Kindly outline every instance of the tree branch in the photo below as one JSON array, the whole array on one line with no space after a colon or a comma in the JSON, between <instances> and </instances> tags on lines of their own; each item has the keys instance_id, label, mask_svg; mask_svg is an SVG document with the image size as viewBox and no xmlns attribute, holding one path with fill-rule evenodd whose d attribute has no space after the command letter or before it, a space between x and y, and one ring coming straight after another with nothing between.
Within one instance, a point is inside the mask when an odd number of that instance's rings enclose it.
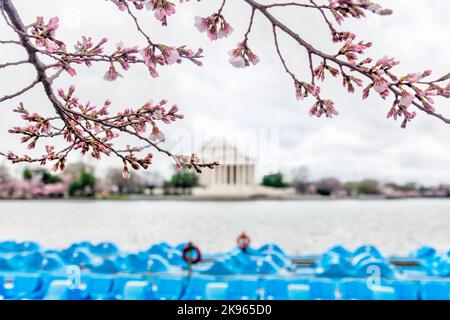
<instances>
[{"instance_id":1,"label":"tree branch","mask_svg":"<svg viewBox=\"0 0 450 320\"><path fill-rule=\"evenodd\" d=\"M335 63L341 67L346 67L353 71L358 73L371 80L371 81L375 81L374 77L371 72L366 69L361 65L345 61L338 58L339 55L333 55L327 54L316 48L305 40L298 34L281 22L270 13L268 9L273 7L294 5L294 3L290 3L269 5L264 5L259 3L254 0L243 0L254 10L260 11L272 25L274 32L275 45L278 54L287 73L295 80L295 75L288 69L285 61L281 54L277 39L275 27L280 29L294 40L301 46L305 48L307 52L310 64L310 68L312 71L312 56L315 55L321 57L325 61L329 60ZM450 119L432 110L421 105L416 100L412 104L420 110L450 125ZM298 6L303 7L315 8L320 10L331 30L333 31L334 29L331 23L327 18L323 10L329 8L325 6L319 6L312 0L310 5L304 5L298 4ZM400 89L396 86L391 86L388 88L396 96L402 95ZM381 14L387 14L388 10L381 12Z\"/></svg>"},{"instance_id":2,"label":"tree branch","mask_svg":"<svg viewBox=\"0 0 450 320\"><path fill-rule=\"evenodd\" d=\"M19 41L9 40L0 40L0 44L13 44L20 45L21 43Z\"/></svg>"},{"instance_id":3,"label":"tree branch","mask_svg":"<svg viewBox=\"0 0 450 320\"><path fill-rule=\"evenodd\" d=\"M30 63L29 60L21 60L23 61L11 62L3 64L0 64L0 69L5 68L12 66L18 66L18 65Z\"/></svg>"},{"instance_id":4,"label":"tree branch","mask_svg":"<svg viewBox=\"0 0 450 320\"><path fill-rule=\"evenodd\" d=\"M30 90L40 82L40 81L37 77L37 79L32 82L32 83L14 94L6 95L0 98L0 103L13 98L17 97Z\"/></svg>"}]
</instances>

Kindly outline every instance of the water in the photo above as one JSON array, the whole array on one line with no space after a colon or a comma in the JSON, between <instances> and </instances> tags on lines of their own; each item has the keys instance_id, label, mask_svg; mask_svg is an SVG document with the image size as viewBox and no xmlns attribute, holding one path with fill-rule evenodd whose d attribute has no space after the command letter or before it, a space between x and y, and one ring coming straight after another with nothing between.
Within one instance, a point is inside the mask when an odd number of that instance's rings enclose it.
<instances>
[{"instance_id":1,"label":"water","mask_svg":"<svg viewBox=\"0 0 450 320\"><path fill-rule=\"evenodd\" d=\"M310 254L319 253L337 244L342 244L351 248L364 244L375 244L386 254L407 254L425 244L444 250L450 250L450 200L398 200L394 201L372 200L368 201L343 200L339 201L281 201L217 202L163 201L0 201L0 240L35 241L48 248L61 248L77 241L113 241L125 250L140 250L158 242L164 241L174 244L191 240L208 252L227 250L234 246L236 237L243 231L247 232L255 245L271 242L279 244L287 251L294 254Z\"/></svg>"}]
</instances>

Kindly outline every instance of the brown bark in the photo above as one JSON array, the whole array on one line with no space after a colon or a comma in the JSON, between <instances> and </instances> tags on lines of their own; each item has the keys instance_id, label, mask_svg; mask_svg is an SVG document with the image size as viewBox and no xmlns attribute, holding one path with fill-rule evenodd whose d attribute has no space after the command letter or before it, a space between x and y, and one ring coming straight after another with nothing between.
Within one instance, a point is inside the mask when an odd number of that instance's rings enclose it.
<instances>
[{"instance_id":1,"label":"brown bark","mask_svg":"<svg viewBox=\"0 0 450 320\"><path fill-rule=\"evenodd\" d=\"M35 67L37 74L37 82L42 84L45 92L49 100L60 117L65 122L65 117L61 110L63 106L56 97L51 86L52 82L46 74L46 68L44 64L37 55L37 50L35 49L26 33L27 31L25 26L17 10L11 0L2 0L2 6L11 24L18 36L22 47L26 50L28 57L28 61Z\"/></svg>"}]
</instances>

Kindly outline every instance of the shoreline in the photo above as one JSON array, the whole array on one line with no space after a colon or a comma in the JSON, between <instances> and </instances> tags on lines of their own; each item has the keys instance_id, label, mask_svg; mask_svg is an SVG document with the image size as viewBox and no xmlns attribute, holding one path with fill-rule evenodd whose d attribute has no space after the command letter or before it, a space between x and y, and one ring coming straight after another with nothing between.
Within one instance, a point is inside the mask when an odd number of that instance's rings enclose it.
<instances>
[{"instance_id":1,"label":"shoreline","mask_svg":"<svg viewBox=\"0 0 450 320\"><path fill-rule=\"evenodd\" d=\"M6 199L2 198L0 202L41 202L103 202L112 202L117 201L130 202L149 201L147 202L158 201L173 201L206 202L243 202L266 201L277 201L281 202L292 201L324 201L344 201L348 200L365 201L376 201L383 200L387 201L410 200L450 200L450 197L397 197L375 196L345 197L302 196L291 196L287 197L267 196L211 196L193 196L189 195L181 196L149 196L129 195L131 196L115 197L108 197L104 198L100 197L91 198L87 197L83 198L33 198L15 199L11 198Z\"/></svg>"}]
</instances>

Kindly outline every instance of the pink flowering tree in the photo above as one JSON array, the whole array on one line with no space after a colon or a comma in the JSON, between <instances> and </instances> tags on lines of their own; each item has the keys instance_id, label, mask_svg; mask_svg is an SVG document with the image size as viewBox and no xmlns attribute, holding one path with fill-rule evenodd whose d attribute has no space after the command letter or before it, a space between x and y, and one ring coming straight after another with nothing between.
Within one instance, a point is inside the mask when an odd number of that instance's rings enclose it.
<instances>
[{"instance_id":1,"label":"pink flowering tree","mask_svg":"<svg viewBox=\"0 0 450 320\"><path fill-rule=\"evenodd\" d=\"M17 39L0 40L0 45L19 45L27 52L27 60L0 64L0 69L9 69L22 64L32 64L37 75L34 81L17 92L0 97L0 103L20 96L40 84L54 114L52 118L44 117L20 103L15 110L27 124L11 128L10 133L21 135L21 143L27 143L28 149L43 148L42 156L35 158L10 152L0 154L14 163L24 162L46 164L51 163L55 171L64 169L69 154L77 151L100 160L102 156L114 156L123 162L123 177L128 178L131 170L146 169L151 165L154 152L160 152L172 159L180 169L185 166L200 172L204 168L212 168L219 163L201 163L195 155L175 155L162 147L166 136L160 129L160 123L170 124L183 118L176 105L169 106L166 100L156 103L146 102L135 108L128 108L116 114L110 114L109 109L112 102L108 100L101 104L82 104L76 93L76 76L81 68L99 64L105 64L104 81L114 81L132 67L147 68L150 77L157 78L163 67L188 62L198 66L202 65L203 50L159 43L146 32L136 14L140 10L149 10L164 28L175 16L178 5L189 5L187 0L179 0L180 4L166 0L109 0L111 4L117 6L119 14L126 14L142 38L142 43L132 47L125 47L120 41L113 52L105 52L106 38L94 41L91 37L83 37L75 44L68 44L58 36L58 17L37 17L35 21L23 21L12 0L0 0L0 8L5 24L15 32ZM378 94L387 104L387 118L401 119L401 126L405 127L420 112L450 124L450 120L435 109L436 97L446 98L450 96L449 73L432 79L430 69L418 73L396 74L395 67L400 62L387 56L376 60L366 55L366 50L372 46L371 42L359 41L353 32L341 29L340 24L347 19L362 19L368 14L389 15L392 11L368 0L310 0L287 2L262 3L255 0L240 0L247 4L249 9L248 29L244 30L236 47L231 49L229 62L236 68L246 68L261 62L250 46L251 33L256 27L254 17L260 14L271 25L273 43L284 70L292 80L294 92L299 101L311 96L310 116L331 118L338 115L337 107L320 87L320 82L328 76L339 78L345 90L354 94L357 87L361 88L363 100L371 94ZM273 8L315 10L330 30L330 40L341 45L338 52L323 52L307 41L294 29L278 20L273 13ZM226 8L239 0L217 0L217 10L206 17L196 17L194 23L198 31L206 34L212 42L231 35L233 28L226 20ZM309 65L310 75L307 79L301 78L293 72L286 62L278 37L281 32L305 49L305 62ZM74 84L68 88L54 88L54 82L62 73L67 73L74 78ZM134 138L134 145L120 146L115 142L123 134ZM57 137L63 138L65 146L57 150L50 141Z\"/></svg>"}]
</instances>

